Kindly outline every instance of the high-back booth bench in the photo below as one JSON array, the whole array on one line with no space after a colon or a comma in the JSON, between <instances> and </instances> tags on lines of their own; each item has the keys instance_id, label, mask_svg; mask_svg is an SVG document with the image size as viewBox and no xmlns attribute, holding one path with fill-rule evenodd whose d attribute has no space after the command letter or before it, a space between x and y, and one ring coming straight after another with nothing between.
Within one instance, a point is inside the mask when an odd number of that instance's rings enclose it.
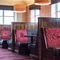
<instances>
[{"instance_id":1,"label":"high-back booth bench","mask_svg":"<svg viewBox=\"0 0 60 60\"><path fill-rule=\"evenodd\" d=\"M0 41L2 41L1 45L2 43L2 48L8 48L8 43L11 39L11 34L10 36L11 32L11 25L0 25Z\"/></svg>"},{"instance_id":2,"label":"high-back booth bench","mask_svg":"<svg viewBox=\"0 0 60 60\"><path fill-rule=\"evenodd\" d=\"M31 35L36 35L37 33L37 27L38 29L37 23L33 23L19 22L12 22L12 50L13 52L17 50L19 50L17 51L21 54L29 54L30 53L30 49L29 48L31 47L29 47L31 43L34 44L36 43L35 39L36 41L35 37L36 38L35 36L33 39L32 41L31 38L32 40Z\"/></svg>"},{"instance_id":3,"label":"high-back booth bench","mask_svg":"<svg viewBox=\"0 0 60 60\"><path fill-rule=\"evenodd\" d=\"M39 18L38 21L38 60L60 60L60 57L59 59L60 55L60 18Z\"/></svg>"}]
</instances>

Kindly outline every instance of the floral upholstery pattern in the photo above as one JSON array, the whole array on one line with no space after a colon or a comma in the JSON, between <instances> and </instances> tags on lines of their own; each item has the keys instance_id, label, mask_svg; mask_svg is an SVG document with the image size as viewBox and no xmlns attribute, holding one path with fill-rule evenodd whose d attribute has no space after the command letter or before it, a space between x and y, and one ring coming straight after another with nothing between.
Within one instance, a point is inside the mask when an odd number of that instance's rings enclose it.
<instances>
[{"instance_id":1,"label":"floral upholstery pattern","mask_svg":"<svg viewBox=\"0 0 60 60\"><path fill-rule=\"evenodd\" d=\"M60 47L60 28L45 28L46 37L47 47L51 47L58 48Z\"/></svg>"},{"instance_id":2,"label":"floral upholstery pattern","mask_svg":"<svg viewBox=\"0 0 60 60\"><path fill-rule=\"evenodd\" d=\"M10 40L10 30L2 30L2 39L5 40Z\"/></svg>"},{"instance_id":3,"label":"floral upholstery pattern","mask_svg":"<svg viewBox=\"0 0 60 60\"><path fill-rule=\"evenodd\" d=\"M23 30L16 30L16 41L19 42L28 42L28 37L24 37L27 35L27 31L25 29Z\"/></svg>"}]
</instances>

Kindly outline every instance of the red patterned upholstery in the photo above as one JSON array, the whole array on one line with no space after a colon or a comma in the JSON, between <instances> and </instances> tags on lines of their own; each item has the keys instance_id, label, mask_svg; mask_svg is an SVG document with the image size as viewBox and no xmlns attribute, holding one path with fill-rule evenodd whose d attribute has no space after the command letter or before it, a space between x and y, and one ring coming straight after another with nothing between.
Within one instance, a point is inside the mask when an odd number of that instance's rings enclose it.
<instances>
[{"instance_id":1,"label":"red patterned upholstery","mask_svg":"<svg viewBox=\"0 0 60 60\"><path fill-rule=\"evenodd\" d=\"M60 28L45 28L46 36L47 47L51 47L58 48L60 47Z\"/></svg>"},{"instance_id":2,"label":"red patterned upholstery","mask_svg":"<svg viewBox=\"0 0 60 60\"><path fill-rule=\"evenodd\" d=\"M0 31L0 40L1 38L1 29Z\"/></svg>"},{"instance_id":3,"label":"red patterned upholstery","mask_svg":"<svg viewBox=\"0 0 60 60\"><path fill-rule=\"evenodd\" d=\"M10 30L2 30L2 39L5 40L10 40Z\"/></svg>"},{"instance_id":4,"label":"red patterned upholstery","mask_svg":"<svg viewBox=\"0 0 60 60\"><path fill-rule=\"evenodd\" d=\"M23 36L27 35L27 31L25 30L16 30L16 41L19 42L28 42L28 37L25 37Z\"/></svg>"}]
</instances>

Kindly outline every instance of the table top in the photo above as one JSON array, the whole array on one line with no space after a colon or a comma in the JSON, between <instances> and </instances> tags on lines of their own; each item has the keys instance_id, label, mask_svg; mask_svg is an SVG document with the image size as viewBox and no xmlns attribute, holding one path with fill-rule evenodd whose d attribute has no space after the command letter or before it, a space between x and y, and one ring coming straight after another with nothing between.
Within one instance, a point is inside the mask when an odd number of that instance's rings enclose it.
<instances>
[{"instance_id":1,"label":"table top","mask_svg":"<svg viewBox=\"0 0 60 60\"><path fill-rule=\"evenodd\" d=\"M3 34L3 36L10 36L12 34Z\"/></svg>"},{"instance_id":2,"label":"table top","mask_svg":"<svg viewBox=\"0 0 60 60\"><path fill-rule=\"evenodd\" d=\"M23 37L36 37L38 35L26 35Z\"/></svg>"}]
</instances>

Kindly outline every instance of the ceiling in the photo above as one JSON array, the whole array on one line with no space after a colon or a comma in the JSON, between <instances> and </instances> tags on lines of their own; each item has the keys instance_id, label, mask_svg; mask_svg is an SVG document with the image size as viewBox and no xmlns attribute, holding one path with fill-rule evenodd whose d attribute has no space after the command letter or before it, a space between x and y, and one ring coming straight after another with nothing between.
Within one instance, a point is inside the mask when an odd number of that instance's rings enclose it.
<instances>
[{"instance_id":1,"label":"ceiling","mask_svg":"<svg viewBox=\"0 0 60 60\"><path fill-rule=\"evenodd\" d=\"M34 4L34 0L0 0L0 5L9 5L14 6L16 4L25 4L27 6L33 4Z\"/></svg>"}]
</instances>

